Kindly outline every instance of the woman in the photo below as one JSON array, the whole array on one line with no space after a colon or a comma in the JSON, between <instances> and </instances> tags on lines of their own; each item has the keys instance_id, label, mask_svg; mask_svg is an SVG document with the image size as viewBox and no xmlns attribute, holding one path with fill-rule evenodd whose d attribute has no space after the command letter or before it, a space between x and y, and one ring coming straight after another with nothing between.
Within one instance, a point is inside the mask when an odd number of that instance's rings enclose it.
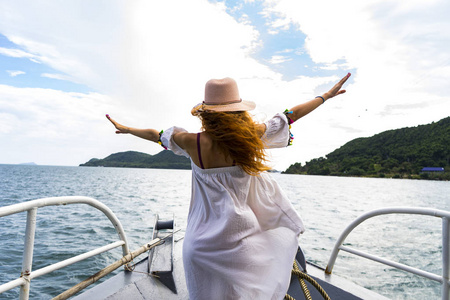
<instances>
[{"instance_id":1,"label":"woman","mask_svg":"<svg viewBox=\"0 0 450 300\"><path fill-rule=\"evenodd\" d=\"M191 113L201 119L203 132L199 133L189 133L178 126L159 132L153 129L139 129L123 126L106 115L116 128L116 133L128 133L158 143L177 154L189 157L192 162L192 193L183 251L183 260L190 299L282 299L288 289L291 268L298 245L298 236L305 230L302 221L281 189L267 172L265 148L286 147L291 142L290 124L311 112L327 100L345 92L341 88L349 77L349 73L325 94L275 116L264 124L255 123L248 112L256 107L253 102L241 100L236 82L230 78L207 81L205 88L205 100L193 108Z\"/></svg>"}]
</instances>

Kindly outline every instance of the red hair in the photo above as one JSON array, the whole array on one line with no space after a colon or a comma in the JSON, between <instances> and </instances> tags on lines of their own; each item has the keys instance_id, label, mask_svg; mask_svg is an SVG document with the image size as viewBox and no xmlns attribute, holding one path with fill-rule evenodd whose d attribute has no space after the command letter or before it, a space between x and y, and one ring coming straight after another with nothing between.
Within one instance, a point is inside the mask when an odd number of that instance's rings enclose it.
<instances>
[{"instance_id":1,"label":"red hair","mask_svg":"<svg viewBox=\"0 0 450 300\"><path fill-rule=\"evenodd\" d=\"M264 144L261 139L262 133L248 112L244 111L234 112L212 112L202 112L198 115L202 122L202 128L218 145L225 155L231 157L237 165L241 166L244 171L251 175L257 175L262 172L271 169L264 163L267 162Z\"/></svg>"}]
</instances>

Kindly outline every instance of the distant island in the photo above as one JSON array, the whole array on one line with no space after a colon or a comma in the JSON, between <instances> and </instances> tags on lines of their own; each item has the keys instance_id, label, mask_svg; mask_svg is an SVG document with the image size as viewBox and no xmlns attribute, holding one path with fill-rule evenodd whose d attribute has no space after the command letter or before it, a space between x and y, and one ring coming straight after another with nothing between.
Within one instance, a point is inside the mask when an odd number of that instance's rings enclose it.
<instances>
[{"instance_id":1,"label":"distant island","mask_svg":"<svg viewBox=\"0 0 450 300\"><path fill-rule=\"evenodd\" d=\"M314 159L308 162L304 166L300 163L293 164L282 173L290 174L345 176L384 177L399 178L422 179L450 180L450 116L432 124L386 131L368 138L358 138L351 141L323 157Z\"/></svg>"},{"instance_id":2,"label":"distant island","mask_svg":"<svg viewBox=\"0 0 450 300\"><path fill-rule=\"evenodd\" d=\"M323 157L311 160L304 165L297 163L291 164L282 174L295 174L345 176L376 177L446 180L450 180L450 116L437 122L421 126L386 131L367 138L358 138L351 141ZM147 168L172 169L191 169L191 164L188 158L176 155L169 151L164 150L155 155L132 151L116 153L102 159L94 158L79 166L102 167Z\"/></svg>"},{"instance_id":3,"label":"distant island","mask_svg":"<svg viewBox=\"0 0 450 300\"><path fill-rule=\"evenodd\" d=\"M18 165L31 165L36 166L37 164L33 162L27 162L25 163L21 163Z\"/></svg>"},{"instance_id":4,"label":"distant island","mask_svg":"<svg viewBox=\"0 0 450 300\"><path fill-rule=\"evenodd\" d=\"M189 159L185 157L176 155L171 151L164 150L155 155L152 155L140 152L132 151L123 152L112 154L107 157L102 159L94 158L83 164L78 165L80 166L95 167L111 167L134 168L146 168L169 169L191 169L191 164Z\"/></svg>"}]
</instances>

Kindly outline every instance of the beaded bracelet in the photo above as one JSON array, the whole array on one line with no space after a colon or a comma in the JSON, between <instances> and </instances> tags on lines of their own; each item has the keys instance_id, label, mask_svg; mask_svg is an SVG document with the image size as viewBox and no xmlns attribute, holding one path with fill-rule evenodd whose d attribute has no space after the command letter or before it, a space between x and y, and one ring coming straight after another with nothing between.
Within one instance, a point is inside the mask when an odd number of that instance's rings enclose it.
<instances>
[{"instance_id":1,"label":"beaded bracelet","mask_svg":"<svg viewBox=\"0 0 450 300\"><path fill-rule=\"evenodd\" d=\"M159 133L159 138L157 142L160 146L161 145L165 150L169 149L165 146L164 146L161 140L161 136L163 132L163 131L162 129Z\"/></svg>"},{"instance_id":2,"label":"beaded bracelet","mask_svg":"<svg viewBox=\"0 0 450 300\"><path fill-rule=\"evenodd\" d=\"M293 122L291 118L289 118L288 114L293 114L293 111L289 111L287 108L283 113L284 113L288 121L289 127L289 138L287 146L288 146L292 145L294 137L290 130L291 129L291 125L294 121Z\"/></svg>"},{"instance_id":3,"label":"beaded bracelet","mask_svg":"<svg viewBox=\"0 0 450 300\"><path fill-rule=\"evenodd\" d=\"M325 100L324 97L320 96L316 96L315 98L321 98L324 104Z\"/></svg>"}]
</instances>

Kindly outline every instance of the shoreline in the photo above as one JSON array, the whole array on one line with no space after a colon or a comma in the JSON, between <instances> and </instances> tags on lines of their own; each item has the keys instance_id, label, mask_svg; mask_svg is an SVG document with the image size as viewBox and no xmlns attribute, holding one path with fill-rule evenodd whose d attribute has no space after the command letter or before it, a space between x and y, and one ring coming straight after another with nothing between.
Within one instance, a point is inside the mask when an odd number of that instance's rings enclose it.
<instances>
[{"instance_id":1,"label":"shoreline","mask_svg":"<svg viewBox=\"0 0 450 300\"><path fill-rule=\"evenodd\" d=\"M444 181L450 181L450 173L446 172L439 174L431 174L427 173L415 174L384 174L380 176L380 174L366 175L354 175L332 174L307 174L306 172L298 173L291 173L281 172L281 174L294 175L320 176L339 177L348 178L346 177L357 178L369 178L392 179L400 179L421 180Z\"/></svg>"}]
</instances>

